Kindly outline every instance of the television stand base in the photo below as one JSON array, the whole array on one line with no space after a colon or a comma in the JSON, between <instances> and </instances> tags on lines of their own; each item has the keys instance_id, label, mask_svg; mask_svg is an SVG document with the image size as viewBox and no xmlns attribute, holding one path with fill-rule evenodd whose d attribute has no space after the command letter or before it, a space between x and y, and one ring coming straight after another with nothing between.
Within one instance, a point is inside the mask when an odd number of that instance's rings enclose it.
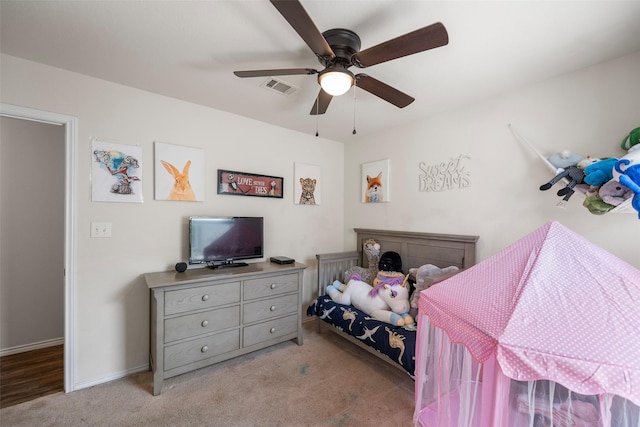
<instances>
[{"instance_id":1,"label":"television stand base","mask_svg":"<svg viewBox=\"0 0 640 427\"><path fill-rule=\"evenodd\" d=\"M228 262L230 263L214 264L210 264L209 263L208 268L212 269L227 268L240 267L244 267L248 266L248 263L242 262Z\"/></svg>"}]
</instances>

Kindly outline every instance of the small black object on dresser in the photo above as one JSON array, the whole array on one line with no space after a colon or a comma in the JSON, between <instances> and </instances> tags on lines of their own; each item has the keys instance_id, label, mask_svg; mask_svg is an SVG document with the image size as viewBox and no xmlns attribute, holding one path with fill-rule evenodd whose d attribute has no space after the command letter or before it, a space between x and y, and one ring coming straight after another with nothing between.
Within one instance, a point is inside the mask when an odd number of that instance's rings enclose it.
<instances>
[{"instance_id":1,"label":"small black object on dresser","mask_svg":"<svg viewBox=\"0 0 640 427\"><path fill-rule=\"evenodd\" d=\"M270 260L271 262L279 264L291 264L295 263L295 260L294 259L283 256L277 256L275 257L271 257Z\"/></svg>"},{"instance_id":2,"label":"small black object on dresser","mask_svg":"<svg viewBox=\"0 0 640 427\"><path fill-rule=\"evenodd\" d=\"M184 262L177 262L175 266L175 270L180 273L182 273L186 271L187 269L187 264Z\"/></svg>"}]
</instances>

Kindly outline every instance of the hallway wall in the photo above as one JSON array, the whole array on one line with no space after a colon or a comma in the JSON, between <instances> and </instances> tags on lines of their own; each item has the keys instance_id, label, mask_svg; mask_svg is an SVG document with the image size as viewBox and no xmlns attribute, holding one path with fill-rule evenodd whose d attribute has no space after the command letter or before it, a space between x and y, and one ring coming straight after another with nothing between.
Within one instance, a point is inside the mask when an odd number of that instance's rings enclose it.
<instances>
[{"instance_id":1,"label":"hallway wall","mask_svg":"<svg viewBox=\"0 0 640 427\"><path fill-rule=\"evenodd\" d=\"M64 126L4 117L0 117L0 333L0 355L45 346L53 342L60 344L64 338L64 247L65 153Z\"/></svg>"}]
</instances>

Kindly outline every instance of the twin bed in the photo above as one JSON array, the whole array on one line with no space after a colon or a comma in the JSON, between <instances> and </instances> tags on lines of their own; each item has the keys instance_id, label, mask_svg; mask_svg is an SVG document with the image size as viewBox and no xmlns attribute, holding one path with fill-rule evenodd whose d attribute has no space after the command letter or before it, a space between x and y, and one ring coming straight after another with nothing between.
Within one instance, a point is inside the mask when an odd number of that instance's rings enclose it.
<instances>
[{"instance_id":1,"label":"twin bed","mask_svg":"<svg viewBox=\"0 0 640 427\"><path fill-rule=\"evenodd\" d=\"M354 307L337 304L325 293L325 288L336 280L345 281L344 271L354 266L368 267L368 262L362 250L364 241L371 238L381 245L381 253L393 251L401 255L403 267L403 273L407 274L410 268L416 268L426 264L433 264L441 268L453 265L463 270L476 263L476 244L478 236L395 231L356 228L358 251L322 254L317 254L318 268L318 297L307 309L307 316L317 316L319 329L337 333L344 338L394 366L403 370L413 377L415 368L416 325L398 327L371 318Z\"/></svg>"}]
</instances>

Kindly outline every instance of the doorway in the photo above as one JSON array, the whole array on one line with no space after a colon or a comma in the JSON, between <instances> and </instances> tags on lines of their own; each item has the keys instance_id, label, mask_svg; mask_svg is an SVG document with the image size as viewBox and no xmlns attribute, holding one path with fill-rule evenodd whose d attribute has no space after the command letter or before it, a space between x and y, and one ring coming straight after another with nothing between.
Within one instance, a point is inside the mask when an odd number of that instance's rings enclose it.
<instances>
[{"instance_id":1,"label":"doorway","mask_svg":"<svg viewBox=\"0 0 640 427\"><path fill-rule=\"evenodd\" d=\"M77 121L75 117L7 104L0 104L0 116L16 119L62 126L64 143L63 148L64 152L61 156L62 162L55 166L63 170L64 182L58 196L63 198L61 205L63 210L62 219L63 230L62 237L64 244L62 259L62 266L60 270L63 281L61 301L63 301L64 381L64 392L74 391L75 344L73 319L76 317L74 304L76 268L75 263L75 249L74 245L76 232L75 219L76 202L75 191L76 148L77 142ZM37 267L38 260L42 256L33 258L33 268ZM48 210L42 209L41 214L46 215ZM38 247L35 241L33 246Z\"/></svg>"}]
</instances>

